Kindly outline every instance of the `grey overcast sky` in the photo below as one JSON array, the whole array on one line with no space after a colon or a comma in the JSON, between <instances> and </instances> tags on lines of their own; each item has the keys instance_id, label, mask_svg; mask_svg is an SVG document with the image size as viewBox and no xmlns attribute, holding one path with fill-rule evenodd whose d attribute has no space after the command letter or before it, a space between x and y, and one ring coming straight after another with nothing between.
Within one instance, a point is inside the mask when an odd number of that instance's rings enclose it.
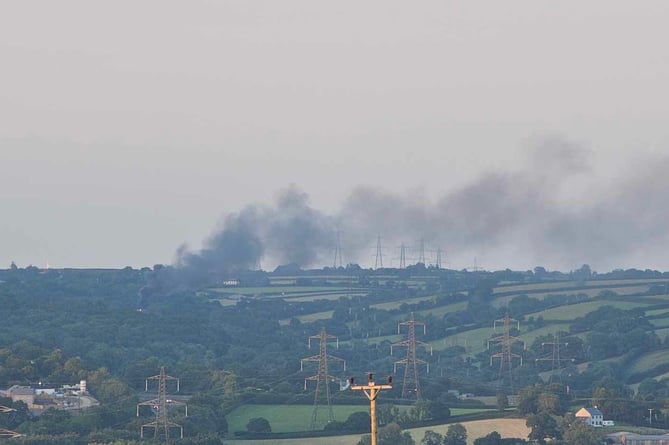
<instances>
[{"instance_id":1,"label":"grey overcast sky","mask_svg":"<svg viewBox=\"0 0 669 445\"><path fill-rule=\"evenodd\" d=\"M338 220L345 246L344 261L372 264L377 232L386 240L386 265L393 265L400 241L415 246L419 237L443 249L447 267L526 268L573 269L586 262L598 271L628 267L669 269L668 193L669 103L669 4L666 0L538 1L326 1L304 0L8 1L2 3L0 28L0 267L49 264L53 267L138 267L174 261L177 248L185 242L195 251L222 223L224 217L256 203L272 206L285 189L307 194L309 208ZM326 245L316 265L332 265ZM373 212L390 204L392 213ZM418 229L401 232L411 221Z\"/></svg>"}]
</instances>

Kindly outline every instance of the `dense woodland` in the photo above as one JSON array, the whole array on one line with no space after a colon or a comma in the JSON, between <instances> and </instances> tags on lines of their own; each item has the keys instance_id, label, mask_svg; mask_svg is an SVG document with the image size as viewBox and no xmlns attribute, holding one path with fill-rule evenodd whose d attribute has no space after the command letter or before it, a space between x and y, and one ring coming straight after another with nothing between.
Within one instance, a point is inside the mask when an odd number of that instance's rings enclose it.
<instances>
[{"instance_id":1,"label":"dense woodland","mask_svg":"<svg viewBox=\"0 0 669 445\"><path fill-rule=\"evenodd\" d=\"M392 374L396 357L388 353L399 323L416 311L427 327L423 342L436 342L461 332L490 327L507 314L520 322L522 331L543 329L549 322L535 315L545 309L573 305L589 300L633 302L644 297L645 307L622 308L605 304L561 323L562 361L546 360L546 344L555 340L555 335L538 335L522 354L524 364L500 376L499 366L489 366L490 351L468 352L464 345L446 345L431 356L426 348L419 349L420 358L431 363L433 371L421 380L423 401L402 400L399 384L385 396L379 423L389 428L445 423L452 408L477 404L456 399L448 390L496 397L500 416L514 392L518 394L516 415L525 416L533 430L531 439L560 441L573 432L565 414L577 406L597 405L613 420L631 425L645 425L651 408L653 426L669 428L663 409L669 398L669 383L662 375L669 371L669 361L633 368L641 357L669 349L669 341L657 332L658 320L669 306L666 298L669 274L653 271L632 270L595 274L587 265L569 273L550 272L540 267L530 271L503 271L495 272L442 270L418 265L402 270L364 270L352 264L345 268L304 271L289 265L271 273L255 271L237 274L241 287L273 288L278 277L290 276L298 287L346 287L351 290L338 297L295 301L283 297L240 296L235 304L224 305L217 299L224 277L207 274L194 278L172 267L112 270L43 270L33 267L0 270L0 389L16 384L48 387L88 380L90 391L102 404L77 415L52 409L36 417L22 403L0 398L0 404L17 410L0 416L0 427L26 434L11 443L131 443L139 438L139 427L150 420L150 413L136 418L136 404L145 399L145 378L156 375L162 365L171 376L178 376L189 405L188 418L175 411L173 420L184 426L184 444L220 444L226 437L267 435L267 427L260 421L241 432L229 430L226 416L242 404L308 404L313 402L313 389L304 390L305 373L300 371L300 360L315 353L307 348L307 339L324 327L342 343L335 354L347 362L347 371L331 370L345 379L348 374L363 378L370 369L380 375ZM369 418L361 414L329 425L320 433L367 432ZM644 280L643 290L625 297L601 284L607 281ZM505 285L555 282L549 295L505 291ZM345 390L334 395L334 404L360 404L365 415L366 399ZM430 311L459 303L461 309L434 316ZM303 315L332 311L329 317L305 322ZM402 303L385 309L373 305L395 301ZM445 439L432 435L426 443L444 443ZM579 286L597 290L595 294L578 291ZM500 443L493 434L485 443Z\"/></svg>"}]
</instances>

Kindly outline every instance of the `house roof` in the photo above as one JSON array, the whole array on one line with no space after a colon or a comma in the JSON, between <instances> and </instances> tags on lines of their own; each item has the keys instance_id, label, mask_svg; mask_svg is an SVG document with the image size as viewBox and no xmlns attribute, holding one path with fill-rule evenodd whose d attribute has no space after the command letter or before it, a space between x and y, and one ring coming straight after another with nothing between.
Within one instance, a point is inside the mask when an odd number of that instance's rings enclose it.
<instances>
[{"instance_id":1,"label":"house roof","mask_svg":"<svg viewBox=\"0 0 669 445\"><path fill-rule=\"evenodd\" d=\"M34 395L35 393L33 388L24 386L15 385L11 387L6 391L11 395Z\"/></svg>"},{"instance_id":2,"label":"house roof","mask_svg":"<svg viewBox=\"0 0 669 445\"><path fill-rule=\"evenodd\" d=\"M589 407L585 409L594 417L595 416L603 416L603 414L598 408L594 407Z\"/></svg>"},{"instance_id":3,"label":"house roof","mask_svg":"<svg viewBox=\"0 0 669 445\"><path fill-rule=\"evenodd\" d=\"M594 407L585 407L581 409L575 414L577 418L578 417L592 417L599 416L603 417L603 414L598 408Z\"/></svg>"}]
</instances>

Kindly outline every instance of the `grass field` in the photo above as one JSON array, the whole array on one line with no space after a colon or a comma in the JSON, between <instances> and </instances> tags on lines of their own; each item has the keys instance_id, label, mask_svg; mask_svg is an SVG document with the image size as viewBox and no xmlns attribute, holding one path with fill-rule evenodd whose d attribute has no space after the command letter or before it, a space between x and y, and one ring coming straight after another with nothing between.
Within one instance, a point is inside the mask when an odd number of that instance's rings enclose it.
<instances>
[{"instance_id":1,"label":"grass field","mask_svg":"<svg viewBox=\"0 0 669 445\"><path fill-rule=\"evenodd\" d=\"M530 314L527 314L526 318L532 316L536 318L540 316L547 320L573 320L597 309L604 306L612 306L616 308L626 310L640 307L649 304L642 301L637 302L619 301L596 300L575 304L562 306Z\"/></svg>"},{"instance_id":2,"label":"grass field","mask_svg":"<svg viewBox=\"0 0 669 445\"><path fill-rule=\"evenodd\" d=\"M529 434L530 430L525 424L525 419L490 419L488 420L482 420L466 422L461 423L467 430L467 441L468 445L472 445L475 439L485 436L496 430L504 438L526 438ZM229 439L224 442L228 445L356 445L360 439L361 435L336 436L317 438L291 439L249 440L237 440ZM448 429L449 424L405 430L411 434L416 443L419 443L428 429L444 435Z\"/></svg>"},{"instance_id":3,"label":"grass field","mask_svg":"<svg viewBox=\"0 0 669 445\"><path fill-rule=\"evenodd\" d=\"M667 282L667 279L632 279L630 280L593 280L585 282L571 281L565 281L527 284L504 286L499 286L494 288L494 293L505 292L512 292L516 293L531 292L546 290L568 288L576 288L583 289L595 287L622 287L628 285L643 285L648 286Z\"/></svg>"},{"instance_id":4,"label":"grass field","mask_svg":"<svg viewBox=\"0 0 669 445\"><path fill-rule=\"evenodd\" d=\"M542 300L550 295L560 295L564 294L573 295L586 295L591 298L595 297L605 290L613 291L620 296L633 295L647 291L648 286L636 286L616 287L604 289L596 288L585 288L576 290L572 290L560 292L544 292L528 294L532 298ZM504 306L511 300L519 295L523 295L524 291L517 294L500 297L494 300L492 304L496 307Z\"/></svg>"},{"instance_id":5,"label":"grass field","mask_svg":"<svg viewBox=\"0 0 669 445\"><path fill-rule=\"evenodd\" d=\"M467 305L467 301L460 302L454 303L448 305L427 309L417 311L416 314L418 316L422 316L431 315L435 317L443 317L445 314L460 311L465 309Z\"/></svg>"},{"instance_id":6,"label":"grass field","mask_svg":"<svg viewBox=\"0 0 669 445\"><path fill-rule=\"evenodd\" d=\"M665 350L662 350L643 355L630 366L627 371L629 374L633 374L651 369L659 365L669 363L669 351Z\"/></svg>"},{"instance_id":7,"label":"grass field","mask_svg":"<svg viewBox=\"0 0 669 445\"><path fill-rule=\"evenodd\" d=\"M546 335L550 335L554 334L559 331L564 331L568 332L570 324L564 323L557 323L555 324L551 324L538 329L533 330L525 333L522 333L518 336L525 341L528 348L534 341L537 337Z\"/></svg>"},{"instance_id":8,"label":"grass field","mask_svg":"<svg viewBox=\"0 0 669 445\"><path fill-rule=\"evenodd\" d=\"M384 303L379 303L370 305L370 307L377 309L385 310L389 310L398 309L403 304L414 304L426 301L434 301L435 297L433 296L429 296L427 297L417 297L404 299L400 300L396 300Z\"/></svg>"},{"instance_id":9,"label":"grass field","mask_svg":"<svg viewBox=\"0 0 669 445\"><path fill-rule=\"evenodd\" d=\"M474 354L485 350L487 346L486 340L487 341L493 333L493 327L488 327L470 330L430 342L436 352L453 346L463 346L467 352Z\"/></svg>"},{"instance_id":10,"label":"grass field","mask_svg":"<svg viewBox=\"0 0 669 445\"><path fill-rule=\"evenodd\" d=\"M335 312L331 310L332 311L327 311L309 314L303 315L296 317L298 319L303 323L312 322L323 319L328 319L332 318L332 314Z\"/></svg>"},{"instance_id":11,"label":"grass field","mask_svg":"<svg viewBox=\"0 0 669 445\"><path fill-rule=\"evenodd\" d=\"M258 417L266 418L270 423L273 432L287 432L308 431L313 413L313 405L243 405L235 410L226 417L230 432L241 431L246 431L246 425L250 419ZM335 420L344 421L354 412L369 412L369 405L332 405ZM477 413L488 410L475 408L451 408L451 416ZM320 406L318 413L318 424L321 429L327 422L327 407ZM397 406L401 410L408 410L411 406Z\"/></svg>"},{"instance_id":12,"label":"grass field","mask_svg":"<svg viewBox=\"0 0 669 445\"><path fill-rule=\"evenodd\" d=\"M258 295L279 295L284 294L291 295L295 295L299 293L308 293L331 292L337 291L344 292L348 290L348 287L332 286L264 286L262 287L235 287L215 288L207 289L210 291L225 294Z\"/></svg>"},{"instance_id":13,"label":"grass field","mask_svg":"<svg viewBox=\"0 0 669 445\"><path fill-rule=\"evenodd\" d=\"M246 425L251 418L260 417L266 418L270 423L273 432L284 432L307 431L311 422L313 411L313 405L243 405L235 410L226 417L229 427L229 432L240 431L246 431ZM351 413L360 411L368 412L369 408L368 405L332 405L333 413L336 419L342 421L346 420ZM320 407L318 420L319 428L322 428L327 422L327 407Z\"/></svg>"},{"instance_id":14,"label":"grass field","mask_svg":"<svg viewBox=\"0 0 669 445\"><path fill-rule=\"evenodd\" d=\"M337 300L342 297L349 297L349 298L366 295L365 293L347 292L339 292L335 293L326 293L328 294L319 293L306 295L292 296L286 295L282 297L287 301L292 302L310 302L318 300Z\"/></svg>"}]
</instances>

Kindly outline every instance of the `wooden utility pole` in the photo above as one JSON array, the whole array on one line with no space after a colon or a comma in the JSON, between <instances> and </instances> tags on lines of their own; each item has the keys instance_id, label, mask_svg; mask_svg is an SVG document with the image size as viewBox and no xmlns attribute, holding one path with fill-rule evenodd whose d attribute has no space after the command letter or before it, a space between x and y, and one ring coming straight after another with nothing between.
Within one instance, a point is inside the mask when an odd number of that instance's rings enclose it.
<instances>
[{"instance_id":1,"label":"wooden utility pole","mask_svg":"<svg viewBox=\"0 0 669 445\"><path fill-rule=\"evenodd\" d=\"M368 373L368 385L355 385L353 376L349 380L351 390L361 390L367 397L370 401L371 434L371 445L377 445L377 432L376 409L376 399L380 391L386 389L392 389L392 377L388 376L388 384L384 384L378 385L374 382L372 373Z\"/></svg>"}]
</instances>

